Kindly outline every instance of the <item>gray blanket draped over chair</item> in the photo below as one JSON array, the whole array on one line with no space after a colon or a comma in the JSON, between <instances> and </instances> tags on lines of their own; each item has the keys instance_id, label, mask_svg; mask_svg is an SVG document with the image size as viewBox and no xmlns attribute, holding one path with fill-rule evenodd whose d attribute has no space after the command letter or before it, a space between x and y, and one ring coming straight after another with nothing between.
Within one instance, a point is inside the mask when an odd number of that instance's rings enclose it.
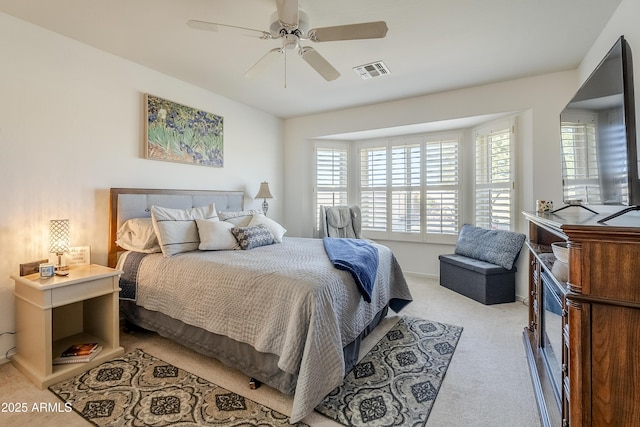
<instances>
[{"instance_id":1,"label":"gray blanket draped over chair","mask_svg":"<svg viewBox=\"0 0 640 427\"><path fill-rule=\"evenodd\" d=\"M320 206L320 237L354 238L359 240L361 228L361 218L360 207L355 206Z\"/></svg>"}]
</instances>

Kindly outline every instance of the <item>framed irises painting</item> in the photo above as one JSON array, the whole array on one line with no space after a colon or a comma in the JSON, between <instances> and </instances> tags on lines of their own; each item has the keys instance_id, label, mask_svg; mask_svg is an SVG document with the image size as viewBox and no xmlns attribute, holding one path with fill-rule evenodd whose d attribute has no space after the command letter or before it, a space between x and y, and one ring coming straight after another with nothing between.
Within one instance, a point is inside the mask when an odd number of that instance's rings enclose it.
<instances>
[{"instance_id":1,"label":"framed irises painting","mask_svg":"<svg viewBox=\"0 0 640 427\"><path fill-rule=\"evenodd\" d=\"M223 147L223 117L191 107L186 106L145 93L146 117L146 129L145 154L147 159L161 160L215 167L222 167L224 162Z\"/></svg>"}]
</instances>

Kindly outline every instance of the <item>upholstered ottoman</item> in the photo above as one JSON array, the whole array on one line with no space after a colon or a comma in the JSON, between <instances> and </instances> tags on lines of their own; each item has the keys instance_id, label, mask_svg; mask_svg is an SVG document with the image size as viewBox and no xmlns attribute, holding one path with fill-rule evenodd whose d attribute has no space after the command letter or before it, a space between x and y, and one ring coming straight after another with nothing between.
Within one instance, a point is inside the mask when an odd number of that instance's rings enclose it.
<instances>
[{"instance_id":1,"label":"upholstered ottoman","mask_svg":"<svg viewBox=\"0 0 640 427\"><path fill-rule=\"evenodd\" d=\"M501 230L490 230L466 224L462 228L456 244L455 254L439 255L440 265L440 285L487 305L510 302L515 302L515 274L517 270L514 264L517 259L526 238L524 234Z\"/></svg>"},{"instance_id":2,"label":"upholstered ottoman","mask_svg":"<svg viewBox=\"0 0 640 427\"><path fill-rule=\"evenodd\" d=\"M440 285L477 301L483 304L487 305L511 302L515 302L515 272L518 270L514 267L510 270L491 263L455 254L439 255L440 265Z\"/></svg>"}]
</instances>

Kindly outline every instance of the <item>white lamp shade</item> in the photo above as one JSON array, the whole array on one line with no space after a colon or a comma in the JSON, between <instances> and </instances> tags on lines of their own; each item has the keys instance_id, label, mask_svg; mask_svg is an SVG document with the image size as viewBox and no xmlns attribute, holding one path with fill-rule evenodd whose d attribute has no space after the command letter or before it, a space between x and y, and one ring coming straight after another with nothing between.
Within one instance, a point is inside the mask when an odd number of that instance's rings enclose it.
<instances>
[{"instance_id":1,"label":"white lamp shade","mask_svg":"<svg viewBox=\"0 0 640 427\"><path fill-rule=\"evenodd\" d=\"M269 199L273 198L273 197L270 192L268 183L266 182L261 182L259 190L255 198L259 199L260 198L265 199Z\"/></svg>"},{"instance_id":2,"label":"white lamp shade","mask_svg":"<svg viewBox=\"0 0 640 427\"><path fill-rule=\"evenodd\" d=\"M70 246L69 220L65 219L58 220L50 220L50 239L49 252L59 254L69 252Z\"/></svg>"}]
</instances>

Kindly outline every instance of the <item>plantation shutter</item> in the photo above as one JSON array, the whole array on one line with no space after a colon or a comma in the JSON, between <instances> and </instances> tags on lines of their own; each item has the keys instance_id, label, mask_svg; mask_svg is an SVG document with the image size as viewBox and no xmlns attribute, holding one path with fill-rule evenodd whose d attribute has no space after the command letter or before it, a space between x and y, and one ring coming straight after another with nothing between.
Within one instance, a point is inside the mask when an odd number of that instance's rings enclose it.
<instances>
[{"instance_id":1,"label":"plantation shutter","mask_svg":"<svg viewBox=\"0 0 640 427\"><path fill-rule=\"evenodd\" d=\"M362 230L387 231L387 150L386 146L376 146L378 147L364 148L360 149L360 206L362 218Z\"/></svg>"},{"instance_id":2,"label":"plantation shutter","mask_svg":"<svg viewBox=\"0 0 640 427\"><path fill-rule=\"evenodd\" d=\"M414 233L420 233L421 229L420 222L421 163L420 159L421 153L421 147L420 142L401 145L391 147L391 220L393 232Z\"/></svg>"},{"instance_id":3,"label":"plantation shutter","mask_svg":"<svg viewBox=\"0 0 640 427\"><path fill-rule=\"evenodd\" d=\"M510 230L512 226L512 180L511 171L512 167L511 160L511 125L497 130L482 131L476 132L475 204L475 225L479 227L494 229Z\"/></svg>"},{"instance_id":4,"label":"plantation shutter","mask_svg":"<svg viewBox=\"0 0 640 427\"><path fill-rule=\"evenodd\" d=\"M425 166L425 187L426 233L458 235L459 213L459 173L458 148L459 144L457 139L450 140L432 141L426 143Z\"/></svg>"},{"instance_id":5,"label":"plantation shutter","mask_svg":"<svg viewBox=\"0 0 640 427\"><path fill-rule=\"evenodd\" d=\"M346 146L344 147L316 147L316 222L319 218L320 206L330 206L347 205L348 201L348 150Z\"/></svg>"},{"instance_id":6,"label":"plantation shutter","mask_svg":"<svg viewBox=\"0 0 640 427\"><path fill-rule=\"evenodd\" d=\"M368 237L417 242L423 241L451 244L457 239L460 219L460 192L459 147L462 137L462 133L401 136L383 140L373 140L360 143L360 205L362 212L363 231L371 232Z\"/></svg>"}]
</instances>

